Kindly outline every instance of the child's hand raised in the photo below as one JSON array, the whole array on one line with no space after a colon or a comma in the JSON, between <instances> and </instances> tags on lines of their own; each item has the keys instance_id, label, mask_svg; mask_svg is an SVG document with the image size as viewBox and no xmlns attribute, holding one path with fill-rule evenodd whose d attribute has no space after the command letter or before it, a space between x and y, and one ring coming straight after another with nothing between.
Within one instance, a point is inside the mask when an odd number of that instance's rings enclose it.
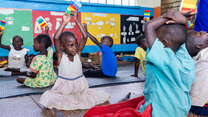
<instances>
[{"instance_id":1,"label":"child's hand raised","mask_svg":"<svg viewBox=\"0 0 208 117\"><path fill-rule=\"evenodd\" d=\"M169 11L162 16L164 18L171 20L170 24L171 23L175 23L186 24L186 17L181 14L180 12L171 10Z\"/></svg>"},{"instance_id":2,"label":"child's hand raised","mask_svg":"<svg viewBox=\"0 0 208 117\"><path fill-rule=\"evenodd\" d=\"M48 24L44 29L47 34L48 34L49 30Z\"/></svg>"},{"instance_id":3,"label":"child's hand raised","mask_svg":"<svg viewBox=\"0 0 208 117\"><path fill-rule=\"evenodd\" d=\"M47 25L44 30L48 32L49 30L49 29L48 25Z\"/></svg>"},{"instance_id":4,"label":"child's hand raised","mask_svg":"<svg viewBox=\"0 0 208 117\"><path fill-rule=\"evenodd\" d=\"M73 14L75 19L78 20L78 12L74 11Z\"/></svg>"},{"instance_id":5,"label":"child's hand raised","mask_svg":"<svg viewBox=\"0 0 208 117\"><path fill-rule=\"evenodd\" d=\"M181 11L180 13L186 17L189 18L195 15L196 15L196 11L193 12L192 8L191 10L185 11Z\"/></svg>"},{"instance_id":6,"label":"child's hand raised","mask_svg":"<svg viewBox=\"0 0 208 117\"><path fill-rule=\"evenodd\" d=\"M88 32L87 25L88 24L84 23L82 24L86 32Z\"/></svg>"},{"instance_id":7,"label":"child's hand raised","mask_svg":"<svg viewBox=\"0 0 208 117\"><path fill-rule=\"evenodd\" d=\"M66 13L65 15L64 13L63 19L63 23L67 24L70 20L71 19L70 15Z\"/></svg>"}]
</instances>

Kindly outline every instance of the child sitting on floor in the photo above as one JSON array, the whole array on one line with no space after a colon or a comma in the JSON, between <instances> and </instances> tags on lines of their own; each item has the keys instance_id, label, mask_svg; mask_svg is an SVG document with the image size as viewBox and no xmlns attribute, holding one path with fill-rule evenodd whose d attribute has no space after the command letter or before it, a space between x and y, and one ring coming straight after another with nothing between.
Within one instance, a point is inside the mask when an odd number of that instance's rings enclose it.
<instances>
[{"instance_id":1,"label":"child sitting on floor","mask_svg":"<svg viewBox=\"0 0 208 117\"><path fill-rule=\"evenodd\" d=\"M191 106L189 94L190 89L195 77L194 62L189 54L186 49L184 42L186 41L187 35L185 27L186 19L183 15L176 11L170 11L163 16L154 19L150 21L146 24L145 30L145 34L147 43L146 68L145 74L146 78L144 93L145 100L142 100L143 97L141 97L123 102L117 104L101 107L95 107L91 109L86 113L84 117L113 117L111 116L120 117L118 116L128 117L186 117ZM168 20L173 20L176 24L171 24L167 25L164 23L171 22ZM156 36L156 31L159 31L158 36ZM111 108L111 110L108 109Z\"/></svg>"},{"instance_id":2,"label":"child sitting on floor","mask_svg":"<svg viewBox=\"0 0 208 117\"><path fill-rule=\"evenodd\" d=\"M12 45L9 46L7 45L2 44L2 41L3 31L0 30L0 47L4 49L9 50L8 61L8 68L6 70L2 69L0 70L1 72L1 74L3 74L7 76L7 75L9 76L14 75L18 75L20 71L21 68L26 68L26 59L28 58L27 54L29 51L28 49L24 48L22 48L23 44L23 40L22 37L18 36L14 36L12 40Z\"/></svg>"},{"instance_id":3,"label":"child sitting on floor","mask_svg":"<svg viewBox=\"0 0 208 117\"><path fill-rule=\"evenodd\" d=\"M84 75L87 77L115 77L117 72L117 60L115 55L111 47L113 46L113 38L109 36L105 36L101 38L101 43L92 35L89 33L88 34L89 38L96 44L98 45L101 50L102 54L102 63L101 68L99 68L95 70L88 70L84 72Z\"/></svg>"},{"instance_id":4,"label":"child sitting on floor","mask_svg":"<svg viewBox=\"0 0 208 117\"><path fill-rule=\"evenodd\" d=\"M29 87L36 88L44 88L50 86L54 84L56 80L56 73L54 72L53 65L53 52L51 38L46 34L40 34L34 38L34 43L33 47L36 52L40 51L40 54L36 55L33 59L30 65L31 74L27 75L28 76L26 79L22 78L17 78L17 82L18 82L25 85Z\"/></svg>"},{"instance_id":5,"label":"child sitting on floor","mask_svg":"<svg viewBox=\"0 0 208 117\"><path fill-rule=\"evenodd\" d=\"M191 30L188 34L188 38L186 42L186 46L189 53L193 58L195 61L195 65L196 79L193 84L191 89L190 94L192 106L189 114L187 117L207 117L208 115L208 107L206 104L208 100L208 94L207 96L208 91L207 88L208 78L207 80L208 72L208 35L207 33L202 31L198 32Z\"/></svg>"},{"instance_id":6,"label":"child sitting on floor","mask_svg":"<svg viewBox=\"0 0 208 117\"><path fill-rule=\"evenodd\" d=\"M136 58L135 65L135 70L133 75L131 76L138 77L138 71L140 66L141 68L143 73L145 73L145 63L146 49L146 45L145 36L143 35L139 35L141 36L137 37L136 42L138 46L135 52L135 53L134 57Z\"/></svg>"},{"instance_id":7,"label":"child sitting on floor","mask_svg":"<svg viewBox=\"0 0 208 117\"><path fill-rule=\"evenodd\" d=\"M88 109L96 105L101 104L107 101L108 101L109 97L106 93L100 91L92 90L94 89L89 89L88 83L83 74L82 69L82 64L80 58L80 54L86 43L87 38L86 29L85 30L77 17L77 13L75 13L75 20L78 26L84 37L83 38L79 45L76 36L71 32L67 31L63 32L65 26L69 23L70 19L71 18L69 14L65 14L63 17L63 21L61 25L56 32L54 36L56 52L57 52L58 61L59 67L58 74L58 78L55 84L51 90L47 91L41 96L40 100L40 104L41 104L46 107L46 108L51 109L55 108L59 110L71 110L84 109Z\"/></svg>"}]
</instances>

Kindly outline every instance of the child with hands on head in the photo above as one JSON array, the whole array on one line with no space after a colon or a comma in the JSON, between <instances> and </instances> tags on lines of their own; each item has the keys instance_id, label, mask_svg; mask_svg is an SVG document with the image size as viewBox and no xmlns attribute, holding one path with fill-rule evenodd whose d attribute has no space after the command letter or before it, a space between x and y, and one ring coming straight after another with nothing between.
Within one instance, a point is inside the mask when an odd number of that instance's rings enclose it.
<instances>
[{"instance_id":1,"label":"child with hands on head","mask_svg":"<svg viewBox=\"0 0 208 117\"><path fill-rule=\"evenodd\" d=\"M147 40L147 44L148 50L147 48L146 62L147 60L146 67L146 79L144 91L145 103L144 105L140 107L140 112L144 112L147 106L152 106L152 116L159 117L157 116L180 117L186 117L191 106L189 94L190 89L193 82L195 78L195 71L194 62L188 52L185 46L185 42L187 38L187 34L185 25L187 21L185 16L180 13L176 11L169 11L161 17L152 20L146 24L145 35Z\"/></svg>"}]
</instances>

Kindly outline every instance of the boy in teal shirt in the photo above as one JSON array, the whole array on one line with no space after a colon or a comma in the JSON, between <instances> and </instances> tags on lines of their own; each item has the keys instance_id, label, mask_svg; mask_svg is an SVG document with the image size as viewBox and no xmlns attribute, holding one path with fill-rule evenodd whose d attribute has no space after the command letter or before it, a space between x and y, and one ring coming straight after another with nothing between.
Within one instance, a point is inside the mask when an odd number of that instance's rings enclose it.
<instances>
[{"instance_id":1,"label":"boy in teal shirt","mask_svg":"<svg viewBox=\"0 0 208 117\"><path fill-rule=\"evenodd\" d=\"M145 105L141 106L139 112L143 112L148 105L152 105L152 117L186 117L191 106L189 94L190 89L195 77L194 62L189 54L186 49L184 43L187 37L185 26L186 22L186 18L183 15L176 11L170 11L161 17L156 18L147 23L145 33L148 48L146 58L146 82L144 91L145 101ZM176 24L166 24L171 18ZM157 30L157 36L155 35Z\"/></svg>"}]
</instances>

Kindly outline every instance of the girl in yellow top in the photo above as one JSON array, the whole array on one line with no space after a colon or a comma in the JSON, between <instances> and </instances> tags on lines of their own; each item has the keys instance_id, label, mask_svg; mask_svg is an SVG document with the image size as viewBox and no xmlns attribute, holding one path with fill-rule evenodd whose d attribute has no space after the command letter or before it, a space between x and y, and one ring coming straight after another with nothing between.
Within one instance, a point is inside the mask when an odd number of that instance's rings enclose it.
<instances>
[{"instance_id":1,"label":"girl in yellow top","mask_svg":"<svg viewBox=\"0 0 208 117\"><path fill-rule=\"evenodd\" d=\"M138 77L138 75L139 65L142 69L142 72L145 73L145 63L146 49L146 45L145 36L143 35L139 35L141 36L137 37L137 41L136 42L138 46L135 52L135 53L134 57L136 58L135 65L135 71L133 75L131 76Z\"/></svg>"}]
</instances>

